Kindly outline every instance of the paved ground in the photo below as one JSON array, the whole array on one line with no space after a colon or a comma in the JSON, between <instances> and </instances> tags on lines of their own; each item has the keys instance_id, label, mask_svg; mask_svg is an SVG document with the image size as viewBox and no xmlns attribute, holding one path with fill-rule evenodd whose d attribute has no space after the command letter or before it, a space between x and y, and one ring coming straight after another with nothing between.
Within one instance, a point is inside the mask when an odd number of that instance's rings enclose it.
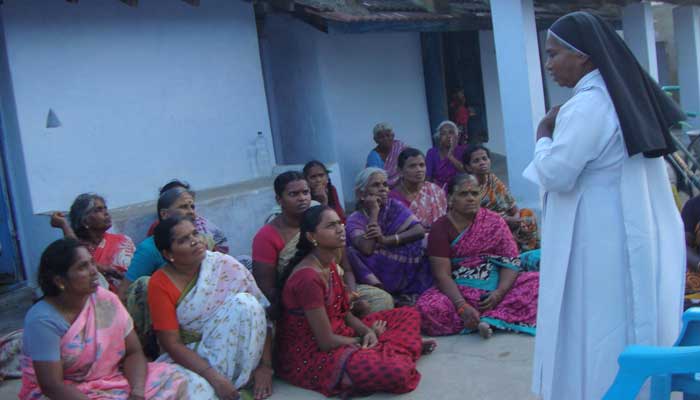
<instances>
[{"instance_id":1,"label":"paved ground","mask_svg":"<svg viewBox=\"0 0 700 400\"><path fill-rule=\"evenodd\" d=\"M387 399L478 400L535 400L534 396L529 393L531 366L534 338L528 336L509 333L498 333L486 342L475 335L438 338L439 346L433 354L419 360L418 368L423 376L420 384L414 392L400 396L383 394L372 395L369 399ZM326 398L317 393L297 388L278 380L274 386L275 392L271 399L288 400L320 400ZM0 399L14 399L19 389L19 380L0 383Z\"/></svg>"}]
</instances>

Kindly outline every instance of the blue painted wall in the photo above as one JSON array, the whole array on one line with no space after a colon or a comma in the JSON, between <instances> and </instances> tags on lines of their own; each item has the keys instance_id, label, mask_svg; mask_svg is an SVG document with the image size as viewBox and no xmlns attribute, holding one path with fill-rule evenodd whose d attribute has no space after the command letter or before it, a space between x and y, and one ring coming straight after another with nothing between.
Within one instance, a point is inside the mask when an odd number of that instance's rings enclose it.
<instances>
[{"instance_id":1,"label":"blue painted wall","mask_svg":"<svg viewBox=\"0 0 700 400\"><path fill-rule=\"evenodd\" d=\"M314 157L323 161L336 161L340 166L346 203L352 201L355 176L364 166L368 152L375 146L372 136L373 125L386 120L394 127L397 139L425 151L431 146L431 130L429 125L419 33L392 33L329 35L286 15L270 15L265 20L261 41L271 118L278 158L287 164L303 163Z\"/></svg>"}]
</instances>

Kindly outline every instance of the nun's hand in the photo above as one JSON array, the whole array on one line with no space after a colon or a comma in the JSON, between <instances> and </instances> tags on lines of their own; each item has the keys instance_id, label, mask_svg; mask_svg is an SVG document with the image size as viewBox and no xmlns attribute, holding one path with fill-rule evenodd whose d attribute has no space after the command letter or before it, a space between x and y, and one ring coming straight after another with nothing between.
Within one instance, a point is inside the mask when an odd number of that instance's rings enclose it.
<instances>
[{"instance_id":1,"label":"nun's hand","mask_svg":"<svg viewBox=\"0 0 700 400\"><path fill-rule=\"evenodd\" d=\"M556 118L561 107L561 105L558 105L551 108L543 118L540 123L538 128L537 135L538 140L543 137L547 137L551 138L555 127Z\"/></svg>"}]
</instances>

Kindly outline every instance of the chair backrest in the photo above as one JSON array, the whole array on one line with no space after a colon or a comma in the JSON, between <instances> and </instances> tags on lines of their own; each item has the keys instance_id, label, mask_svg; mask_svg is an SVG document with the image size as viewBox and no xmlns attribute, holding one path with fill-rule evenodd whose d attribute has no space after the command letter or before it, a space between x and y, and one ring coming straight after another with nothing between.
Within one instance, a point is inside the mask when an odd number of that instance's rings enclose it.
<instances>
[{"instance_id":1,"label":"chair backrest","mask_svg":"<svg viewBox=\"0 0 700 400\"><path fill-rule=\"evenodd\" d=\"M676 346L700 346L700 306L687 309L683 315L683 328L675 345Z\"/></svg>"}]
</instances>

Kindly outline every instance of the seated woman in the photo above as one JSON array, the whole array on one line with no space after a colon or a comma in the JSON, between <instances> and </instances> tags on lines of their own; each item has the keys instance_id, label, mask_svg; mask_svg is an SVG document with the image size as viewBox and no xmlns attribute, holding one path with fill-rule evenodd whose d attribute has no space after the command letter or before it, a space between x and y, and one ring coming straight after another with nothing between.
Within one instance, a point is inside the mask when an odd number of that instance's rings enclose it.
<instances>
[{"instance_id":1,"label":"seated woman","mask_svg":"<svg viewBox=\"0 0 700 400\"><path fill-rule=\"evenodd\" d=\"M429 150L426 157L427 179L444 189L454 176L465 171L462 161L462 157L466 146L458 144L458 140L459 130L456 124L451 121L442 121L438 126L433 138L436 146Z\"/></svg>"},{"instance_id":2,"label":"seated woman","mask_svg":"<svg viewBox=\"0 0 700 400\"><path fill-rule=\"evenodd\" d=\"M255 386L254 392L257 399L270 397L272 385L271 341L264 309L269 303L257 286L249 271L232 257L221 253L207 251L196 228L189 218L171 217L160 222L153 232L156 246L167 261L166 265L154 273L148 284L148 303L158 341L164 352L157 360L176 363L198 374L211 384L219 398L237 398L239 389L253 381Z\"/></svg>"},{"instance_id":3,"label":"seated woman","mask_svg":"<svg viewBox=\"0 0 700 400\"><path fill-rule=\"evenodd\" d=\"M183 211L194 216L194 222L200 234L205 238L207 246L209 250L227 254L229 253L229 247L227 238L224 233L220 228L204 217L195 212L194 208L195 194L188 183L175 179L165 184L159 191L159 198L171 189L176 188L180 188L187 192L191 198L191 210L183 207ZM152 236L154 230L161 218L159 218L152 223L147 232L147 236ZM183 206L182 202L179 206Z\"/></svg>"},{"instance_id":4,"label":"seated woman","mask_svg":"<svg viewBox=\"0 0 700 400\"><path fill-rule=\"evenodd\" d=\"M426 180L426 167L424 155L419 150L412 148L406 148L399 154L398 163L401 178L397 186L390 192L389 197L400 202L410 210L422 224L426 232L429 232L431 225L447 212L447 203L445 191L439 186Z\"/></svg>"},{"instance_id":5,"label":"seated woman","mask_svg":"<svg viewBox=\"0 0 700 400\"><path fill-rule=\"evenodd\" d=\"M334 209L343 222L345 221L345 214L339 199L337 191L335 187L330 180L329 172L323 163L314 160L305 164L302 172L310 187L312 200L316 200L319 204L328 206Z\"/></svg>"},{"instance_id":6,"label":"seated woman","mask_svg":"<svg viewBox=\"0 0 700 400\"><path fill-rule=\"evenodd\" d=\"M127 312L116 296L99 286L97 268L89 252L82 243L72 238L65 238L51 243L42 254L38 275L39 284L45 296L30 308L25 318L23 341L22 386L19 399L171 399L192 398L196 395L214 396L212 388L199 377L199 384L203 390L199 393L188 391L187 378L198 379L191 371L164 363L147 363Z\"/></svg>"},{"instance_id":7,"label":"seated woman","mask_svg":"<svg viewBox=\"0 0 700 400\"><path fill-rule=\"evenodd\" d=\"M272 305L269 311L272 319L276 320L279 315L278 283L281 272L295 253L299 238L299 224L304 211L309 208L311 202L309 186L303 175L296 171L288 171L277 176L274 182L277 203L279 204L282 212L259 230L253 240L253 274L259 286ZM349 289L353 294L353 311L362 314L368 311L377 311L393 308L393 302L390 295L379 289L365 285L356 285L355 278L349 267L343 277ZM345 265L350 265L344 261Z\"/></svg>"},{"instance_id":8,"label":"seated woman","mask_svg":"<svg viewBox=\"0 0 700 400\"><path fill-rule=\"evenodd\" d=\"M348 217L346 229L347 235L347 254L358 282L379 287L392 294L399 304L414 304L416 297L433 284L428 262L425 256L421 241L425 235L425 230L410 210L397 201L388 197L388 188L386 171L376 168L367 168L358 174L355 185L358 209Z\"/></svg>"},{"instance_id":9,"label":"seated woman","mask_svg":"<svg viewBox=\"0 0 700 400\"><path fill-rule=\"evenodd\" d=\"M71 238L76 238L87 248L94 260L100 273L106 278L110 290L117 291L134 254L134 243L128 236L121 234L114 234L106 232L112 227L111 218L104 198L96 194L84 193L76 198L70 208L70 224L66 219L64 214L60 212L53 213L50 223L52 227L59 228L63 231L64 237Z\"/></svg>"},{"instance_id":10,"label":"seated woman","mask_svg":"<svg viewBox=\"0 0 700 400\"><path fill-rule=\"evenodd\" d=\"M696 196L687 201L682 210L681 215L684 225L686 241L686 250L687 266L686 273L685 302L686 308L700 303L700 196Z\"/></svg>"},{"instance_id":11,"label":"seated woman","mask_svg":"<svg viewBox=\"0 0 700 400\"><path fill-rule=\"evenodd\" d=\"M153 357L157 356L158 349L152 327L149 309L147 303L147 291L149 279L154 272L164 265L166 261L156 247L153 236L149 236L138 245L118 292L119 297L124 301L130 314L134 321L136 330L147 355ZM218 249L228 251L228 247L225 236L221 241L221 235L217 235L208 221L197 215L195 211L195 196L186 186L172 183L180 181L174 181L165 186L157 202L157 208L158 222L173 216L180 216L188 218L193 221L201 238L209 250L215 251Z\"/></svg>"},{"instance_id":12,"label":"seated woman","mask_svg":"<svg viewBox=\"0 0 700 400\"><path fill-rule=\"evenodd\" d=\"M515 200L506 186L496 175L491 172L491 157L489 149L481 145L469 145L464 153L463 158L466 170L477 178L480 186L481 206L499 214L508 224L521 252L536 250L540 247L537 223L532 210L526 209L520 210L517 206Z\"/></svg>"},{"instance_id":13,"label":"seated woman","mask_svg":"<svg viewBox=\"0 0 700 400\"><path fill-rule=\"evenodd\" d=\"M486 338L492 334L492 326L501 329L507 329L534 335L537 311L539 272L520 272L517 246L505 222L498 214L480 207L480 186L475 176L462 174L455 177L448 187L450 209L447 215L441 218L434 224L429 238L428 251L436 285L421 296L415 306L421 312L423 333L433 336L449 335L478 328L481 335Z\"/></svg>"},{"instance_id":14,"label":"seated woman","mask_svg":"<svg viewBox=\"0 0 700 400\"><path fill-rule=\"evenodd\" d=\"M301 222L301 234L296 253L284 272L282 295L283 315L278 323L277 354L278 375L292 384L317 391L327 396L360 394L365 395L375 392L405 393L414 390L421 378L415 364L421 354L431 352L436 345L433 340L423 341L420 335L418 313L412 308L402 308L374 313L361 320L349 312L349 300L336 265L337 251L345 246L345 232L339 216L329 207L315 206L306 211Z\"/></svg>"},{"instance_id":15,"label":"seated woman","mask_svg":"<svg viewBox=\"0 0 700 400\"><path fill-rule=\"evenodd\" d=\"M390 187L393 187L397 182L399 178L398 173L398 156L402 150L407 146L404 143L394 138L394 132L391 126L387 123L378 123L373 130L373 137L377 145L368 155L366 163L366 167L374 167L384 169L388 176L387 180Z\"/></svg>"}]
</instances>

